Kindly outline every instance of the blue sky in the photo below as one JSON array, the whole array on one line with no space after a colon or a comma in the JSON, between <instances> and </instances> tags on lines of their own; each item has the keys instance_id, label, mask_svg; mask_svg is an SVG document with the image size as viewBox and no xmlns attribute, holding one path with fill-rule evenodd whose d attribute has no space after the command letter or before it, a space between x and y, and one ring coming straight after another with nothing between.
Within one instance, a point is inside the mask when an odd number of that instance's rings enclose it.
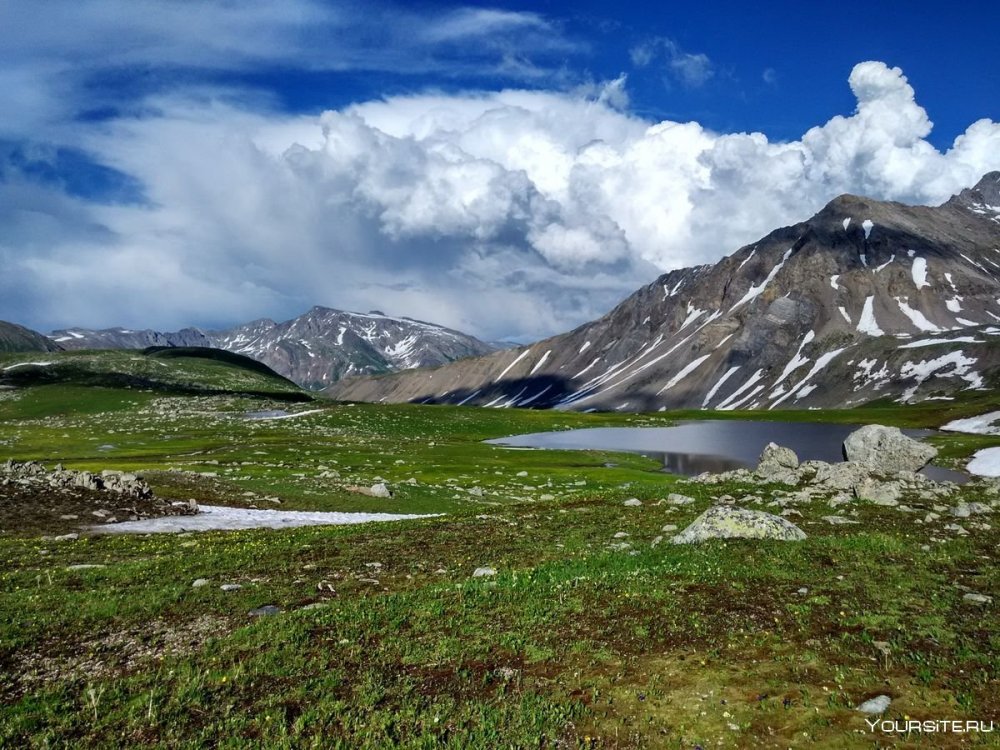
<instances>
[{"instance_id":1,"label":"blue sky","mask_svg":"<svg viewBox=\"0 0 1000 750\"><path fill-rule=\"evenodd\" d=\"M670 268L716 260L774 227L806 218L841 191L920 203L935 203L1000 163L998 53L984 4L768 3L635 4L590 2L482 3L391 3L144 0L43 0L0 5L0 223L7 229L0 241L0 317L35 326L222 326L261 316L290 317L315 303L437 320L487 337L527 339L558 332L602 313L632 290Z\"/></svg>"}]
</instances>

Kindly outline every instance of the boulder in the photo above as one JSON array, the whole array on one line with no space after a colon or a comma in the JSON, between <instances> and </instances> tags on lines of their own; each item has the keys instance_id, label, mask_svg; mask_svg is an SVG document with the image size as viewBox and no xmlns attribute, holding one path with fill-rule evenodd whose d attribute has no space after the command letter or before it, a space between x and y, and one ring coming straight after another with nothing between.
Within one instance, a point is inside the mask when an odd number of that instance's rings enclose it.
<instances>
[{"instance_id":1,"label":"boulder","mask_svg":"<svg viewBox=\"0 0 1000 750\"><path fill-rule=\"evenodd\" d=\"M898 428L879 425L866 425L851 433L845 440L843 446L844 454L847 461L856 462L884 474L892 474L903 471L915 472L927 465L937 454L937 448L905 436Z\"/></svg>"},{"instance_id":2,"label":"boulder","mask_svg":"<svg viewBox=\"0 0 1000 750\"><path fill-rule=\"evenodd\" d=\"M805 533L795 525L783 518L771 514L725 505L716 505L704 512L682 532L671 539L674 544L695 543L718 538L770 539L789 541L806 539Z\"/></svg>"},{"instance_id":3,"label":"boulder","mask_svg":"<svg viewBox=\"0 0 1000 750\"><path fill-rule=\"evenodd\" d=\"M368 492L372 497L381 498L390 498L394 495L385 483L376 483L370 487Z\"/></svg>"},{"instance_id":4,"label":"boulder","mask_svg":"<svg viewBox=\"0 0 1000 750\"><path fill-rule=\"evenodd\" d=\"M764 449L759 459L755 474L760 478L765 480L793 484L798 483L798 475L796 471L799 466L799 460L796 454L790 449L771 442Z\"/></svg>"},{"instance_id":5,"label":"boulder","mask_svg":"<svg viewBox=\"0 0 1000 750\"><path fill-rule=\"evenodd\" d=\"M866 466L850 461L831 464L824 463L817 467L814 483L829 489L849 491L869 476L869 470Z\"/></svg>"},{"instance_id":6,"label":"boulder","mask_svg":"<svg viewBox=\"0 0 1000 750\"><path fill-rule=\"evenodd\" d=\"M855 485L854 490L855 496L859 499L864 499L878 505L891 506L896 506L903 492L898 482L882 482L869 477L862 480Z\"/></svg>"}]
</instances>

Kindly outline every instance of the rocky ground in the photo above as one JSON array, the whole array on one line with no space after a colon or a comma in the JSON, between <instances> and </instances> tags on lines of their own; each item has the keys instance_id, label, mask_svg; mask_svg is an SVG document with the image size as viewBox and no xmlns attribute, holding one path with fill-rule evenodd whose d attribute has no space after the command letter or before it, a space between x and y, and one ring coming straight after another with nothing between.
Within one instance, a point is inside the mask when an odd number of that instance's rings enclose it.
<instances>
[{"instance_id":1,"label":"rocky ground","mask_svg":"<svg viewBox=\"0 0 1000 750\"><path fill-rule=\"evenodd\" d=\"M97 525L175 515L197 513L197 504L166 500L155 496L147 483L137 475L109 470L96 474L90 472L67 470L58 465L51 472L43 464L34 461L22 462L8 461L0 466L0 534L43 535L73 538Z\"/></svg>"}]
</instances>

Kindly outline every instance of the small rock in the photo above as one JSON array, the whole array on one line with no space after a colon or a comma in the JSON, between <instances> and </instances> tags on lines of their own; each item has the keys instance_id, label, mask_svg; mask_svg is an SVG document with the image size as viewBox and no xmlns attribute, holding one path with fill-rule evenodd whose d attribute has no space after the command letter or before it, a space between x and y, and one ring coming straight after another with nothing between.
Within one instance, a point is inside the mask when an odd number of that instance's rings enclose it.
<instances>
[{"instance_id":1,"label":"small rock","mask_svg":"<svg viewBox=\"0 0 1000 750\"><path fill-rule=\"evenodd\" d=\"M194 580L192 584L192 588L198 588L206 586L210 583L209 579L203 578L199 578Z\"/></svg>"},{"instance_id":2,"label":"small rock","mask_svg":"<svg viewBox=\"0 0 1000 750\"><path fill-rule=\"evenodd\" d=\"M281 609L277 606L268 604L261 607L250 610L248 614L253 617L268 616L272 616L280 613Z\"/></svg>"},{"instance_id":3,"label":"small rock","mask_svg":"<svg viewBox=\"0 0 1000 750\"><path fill-rule=\"evenodd\" d=\"M626 507L638 507L642 506L642 502L636 498L632 498L624 501L623 505Z\"/></svg>"},{"instance_id":4,"label":"small rock","mask_svg":"<svg viewBox=\"0 0 1000 750\"><path fill-rule=\"evenodd\" d=\"M385 483L376 483L370 487L369 491L372 497L381 498L391 498L393 493L392 492Z\"/></svg>"},{"instance_id":5,"label":"small rock","mask_svg":"<svg viewBox=\"0 0 1000 750\"><path fill-rule=\"evenodd\" d=\"M240 584L224 584L220 586L220 590L226 592L230 592L240 590L243 586Z\"/></svg>"},{"instance_id":6,"label":"small rock","mask_svg":"<svg viewBox=\"0 0 1000 750\"><path fill-rule=\"evenodd\" d=\"M859 523L858 521L841 516L825 516L821 518L828 523L835 525L855 524Z\"/></svg>"},{"instance_id":7,"label":"small rock","mask_svg":"<svg viewBox=\"0 0 1000 750\"><path fill-rule=\"evenodd\" d=\"M971 592L963 595L963 600L975 604L992 604L992 597L985 595Z\"/></svg>"},{"instance_id":8,"label":"small rock","mask_svg":"<svg viewBox=\"0 0 1000 750\"><path fill-rule=\"evenodd\" d=\"M79 533L68 533L70 534L61 535L53 537L53 541L61 542L62 541L71 541L79 539Z\"/></svg>"},{"instance_id":9,"label":"small rock","mask_svg":"<svg viewBox=\"0 0 1000 750\"><path fill-rule=\"evenodd\" d=\"M67 566L66 570L69 571L85 570L94 569L99 569L106 568L106 565L100 564L75 564Z\"/></svg>"},{"instance_id":10,"label":"small rock","mask_svg":"<svg viewBox=\"0 0 1000 750\"><path fill-rule=\"evenodd\" d=\"M626 532L618 532L613 535L613 538L618 539L626 538L630 535Z\"/></svg>"},{"instance_id":11,"label":"small rock","mask_svg":"<svg viewBox=\"0 0 1000 750\"><path fill-rule=\"evenodd\" d=\"M863 702L856 709L857 711L868 714L881 714L885 712L891 703L891 698L886 695L880 695Z\"/></svg>"},{"instance_id":12,"label":"small rock","mask_svg":"<svg viewBox=\"0 0 1000 750\"><path fill-rule=\"evenodd\" d=\"M496 575L497 571L491 567L477 567L471 576L475 578L478 577L483 577L492 576Z\"/></svg>"},{"instance_id":13,"label":"small rock","mask_svg":"<svg viewBox=\"0 0 1000 750\"><path fill-rule=\"evenodd\" d=\"M695 502L694 498L675 493L669 493L666 499L668 503L673 505L680 506L691 504Z\"/></svg>"}]
</instances>

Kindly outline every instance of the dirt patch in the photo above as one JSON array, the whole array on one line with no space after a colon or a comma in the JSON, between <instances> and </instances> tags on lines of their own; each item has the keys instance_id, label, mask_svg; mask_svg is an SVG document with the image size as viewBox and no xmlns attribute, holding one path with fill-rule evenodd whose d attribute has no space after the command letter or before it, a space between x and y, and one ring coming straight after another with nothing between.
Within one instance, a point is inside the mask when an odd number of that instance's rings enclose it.
<instances>
[{"instance_id":1,"label":"dirt patch","mask_svg":"<svg viewBox=\"0 0 1000 750\"><path fill-rule=\"evenodd\" d=\"M12 482L6 484L0 483L0 535L6 536L29 537L41 535L59 535L84 532L88 527L99 524L192 513L188 505L175 505L169 500L153 496L145 498L129 497L115 493L74 487L51 487L39 484L23 484Z\"/></svg>"},{"instance_id":2,"label":"dirt patch","mask_svg":"<svg viewBox=\"0 0 1000 750\"><path fill-rule=\"evenodd\" d=\"M208 639L227 633L230 628L227 618L215 615L203 615L189 622L170 622L159 620L122 631L111 632L96 638L87 639L74 643L71 648L51 648L46 651L23 652L15 655L9 669L4 669L5 677L0 682L0 695L11 698L31 691L46 683L72 681L93 681L132 671L168 655L184 655L200 649Z\"/></svg>"}]
</instances>

